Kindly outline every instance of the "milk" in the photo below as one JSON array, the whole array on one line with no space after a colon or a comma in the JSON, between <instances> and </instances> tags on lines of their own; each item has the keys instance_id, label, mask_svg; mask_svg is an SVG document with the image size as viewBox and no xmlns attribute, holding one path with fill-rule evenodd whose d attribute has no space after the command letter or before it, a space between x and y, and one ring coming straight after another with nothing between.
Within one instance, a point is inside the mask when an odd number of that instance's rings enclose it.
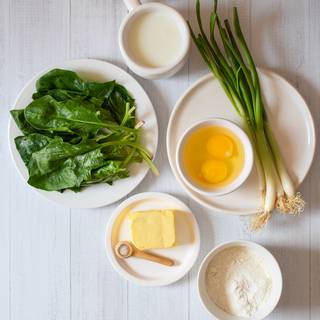
<instances>
[{"instance_id":1,"label":"milk","mask_svg":"<svg viewBox=\"0 0 320 320\"><path fill-rule=\"evenodd\" d=\"M139 65L151 68L155 68L168 66L174 63L178 59L181 54L182 38L179 28L177 25L175 20L169 15L162 12L150 11L137 16L132 22L128 31L128 49L133 60Z\"/></svg>"}]
</instances>

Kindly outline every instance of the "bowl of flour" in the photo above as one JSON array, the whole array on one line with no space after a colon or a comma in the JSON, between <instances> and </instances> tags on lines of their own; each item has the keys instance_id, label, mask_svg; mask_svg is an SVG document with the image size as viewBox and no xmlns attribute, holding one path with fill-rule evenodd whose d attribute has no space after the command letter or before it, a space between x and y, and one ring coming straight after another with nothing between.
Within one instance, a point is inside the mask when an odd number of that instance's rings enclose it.
<instances>
[{"instance_id":1,"label":"bowl of flour","mask_svg":"<svg viewBox=\"0 0 320 320\"><path fill-rule=\"evenodd\" d=\"M247 241L233 241L216 246L204 259L200 267L198 278L198 286L200 298L205 308L218 319L223 320L261 320L268 316L274 309L278 303L282 292L282 276L280 268L276 260L268 250L261 246L255 243Z\"/></svg>"}]
</instances>

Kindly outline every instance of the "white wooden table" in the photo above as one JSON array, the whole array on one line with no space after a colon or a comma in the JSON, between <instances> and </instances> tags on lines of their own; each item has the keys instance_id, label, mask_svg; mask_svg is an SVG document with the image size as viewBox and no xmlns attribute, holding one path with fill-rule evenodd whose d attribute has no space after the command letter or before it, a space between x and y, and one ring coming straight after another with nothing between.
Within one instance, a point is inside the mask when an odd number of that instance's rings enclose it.
<instances>
[{"instance_id":1,"label":"white wooden table","mask_svg":"<svg viewBox=\"0 0 320 320\"><path fill-rule=\"evenodd\" d=\"M10 108L18 92L31 76L42 69L61 61L74 58L96 58L106 60L126 69L118 48L117 33L121 21L127 13L121 0L0 0L0 200L0 320L27 320L64 319L85 320L156 320L211 319L202 307L197 294L196 276L200 261L212 247L224 241L235 239L250 239L266 246L279 260L284 276L284 290L279 306L268 319L295 320L320 319L320 162L318 149L312 169L301 189L309 205L304 214L296 218L276 215L265 230L256 234L249 233L241 218L219 215L203 208L188 198L173 177L166 157L165 136L169 115L176 101L186 88L207 71L193 47L188 64L177 75L168 80L148 81L136 77L149 95L155 106L160 126L160 145L156 162L161 172L161 177L157 179L150 174L133 193L148 191L168 192L186 202L193 210L200 226L202 241L200 257L190 273L174 285L160 288L143 288L130 283L119 277L107 260L104 249L104 237L105 227L111 212L117 204L94 210L72 210L55 205L39 196L20 179L10 159L7 144L7 126ZM230 13L233 4L240 6L241 20L257 63L281 74L296 86L308 102L318 128L320 119L320 0L253 0L221 1L220 9L226 14ZM172 0L166 2L180 10L184 16L194 22L194 0ZM210 1L203 0L203 5L209 9Z\"/></svg>"}]
</instances>

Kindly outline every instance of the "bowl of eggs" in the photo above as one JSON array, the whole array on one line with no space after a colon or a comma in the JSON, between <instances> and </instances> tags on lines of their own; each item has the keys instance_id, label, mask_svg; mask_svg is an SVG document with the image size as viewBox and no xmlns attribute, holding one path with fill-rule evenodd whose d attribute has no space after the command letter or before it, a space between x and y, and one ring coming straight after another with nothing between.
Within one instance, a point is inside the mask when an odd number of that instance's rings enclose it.
<instances>
[{"instance_id":1,"label":"bowl of eggs","mask_svg":"<svg viewBox=\"0 0 320 320\"><path fill-rule=\"evenodd\" d=\"M239 126L228 120L220 118L211 118L196 123L185 131L179 141L176 156L176 161L179 174L187 186L201 194L218 196L230 193L240 187L246 180L251 172L254 161L253 149L250 140L245 132Z\"/></svg>"}]
</instances>

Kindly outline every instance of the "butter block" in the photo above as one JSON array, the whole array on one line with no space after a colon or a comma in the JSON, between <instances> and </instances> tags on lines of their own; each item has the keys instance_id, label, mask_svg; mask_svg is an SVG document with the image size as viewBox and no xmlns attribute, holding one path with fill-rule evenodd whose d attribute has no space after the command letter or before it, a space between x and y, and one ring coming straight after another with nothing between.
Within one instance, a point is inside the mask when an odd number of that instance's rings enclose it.
<instances>
[{"instance_id":1,"label":"butter block","mask_svg":"<svg viewBox=\"0 0 320 320\"><path fill-rule=\"evenodd\" d=\"M166 248L173 247L175 243L175 230L174 211L170 210L151 210L149 211L131 212L129 216L131 223L131 239L133 243L138 249L142 250L156 248Z\"/></svg>"}]
</instances>

